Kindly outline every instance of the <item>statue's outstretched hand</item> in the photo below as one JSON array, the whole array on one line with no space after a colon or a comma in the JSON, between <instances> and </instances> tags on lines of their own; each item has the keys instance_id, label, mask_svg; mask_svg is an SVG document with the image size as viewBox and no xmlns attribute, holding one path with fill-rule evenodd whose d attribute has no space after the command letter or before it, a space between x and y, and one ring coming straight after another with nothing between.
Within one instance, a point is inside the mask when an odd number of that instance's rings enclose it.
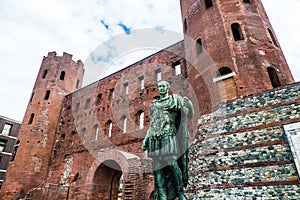
<instances>
[{"instance_id":1,"label":"statue's outstretched hand","mask_svg":"<svg viewBox=\"0 0 300 200\"><path fill-rule=\"evenodd\" d=\"M190 107L190 101L187 97L183 97L183 103L184 107L190 108L188 107Z\"/></svg>"},{"instance_id":2,"label":"statue's outstretched hand","mask_svg":"<svg viewBox=\"0 0 300 200\"><path fill-rule=\"evenodd\" d=\"M183 108L185 115L190 116L188 117L192 117L194 115L194 111L192 103L189 99L188 97L183 97Z\"/></svg>"},{"instance_id":3,"label":"statue's outstretched hand","mask_svg":"<svg viewBox=\"0 0 300 200\"><path fill-rule=\"evenodd\" d=\"M142 150L146 151L147 149L148 151L148 143L149 137L147 137L147 134L144 140L143 139Z\"/></svg>"}]
</instances>

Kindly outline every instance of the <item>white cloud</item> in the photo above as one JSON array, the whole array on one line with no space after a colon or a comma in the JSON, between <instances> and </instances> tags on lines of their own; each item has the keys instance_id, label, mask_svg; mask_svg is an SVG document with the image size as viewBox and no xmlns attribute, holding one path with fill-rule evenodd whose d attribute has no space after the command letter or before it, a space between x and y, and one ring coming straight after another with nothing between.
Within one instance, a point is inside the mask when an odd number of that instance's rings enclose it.
<instances>
[{"instance_id":1,"label":"white cloud","mask_svg":"<svg viewBox=\"0 0 300 200\"><path fill-rule=\"evenodd\" d=\"M2 0L0 10L0 53L1 57L0 62L1 85L0 90L1 97L0 102L0 114L18 120L22 120L42 59L49 51L55 51L60 55L64 52L74 54L73 59L85 61L87 57L98 45L114 36L125 32L118 24L121 22L132 30L140 28L162 28L172 30L180 33L182 32L179 0L102 0L94 1L72 0L45 0L41 1L31 0L22 1L14 0ZM279 0L262 0L275 30L276 34L297 81L300 81L300 69L296 67L300 63L298 53L300 29L297 25L300 18L298 10L300 6L299 0L289 0L289 2L283 3ZM108 32L99 20L103 20L112 28Z\"/></svg>"}]
</instances>

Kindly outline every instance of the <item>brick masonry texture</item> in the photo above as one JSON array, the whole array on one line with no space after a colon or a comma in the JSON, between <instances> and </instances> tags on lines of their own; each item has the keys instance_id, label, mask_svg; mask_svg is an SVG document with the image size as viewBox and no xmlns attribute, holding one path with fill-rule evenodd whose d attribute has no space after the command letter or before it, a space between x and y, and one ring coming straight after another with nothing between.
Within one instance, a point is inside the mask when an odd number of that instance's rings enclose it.
<instances>
[{"instance_id":1,"label":"brick masonry texture","mask_svg":"<svg viewBox=\"0 0 300 200\"><path fill-rule=\"evenodd\" d=\"M172 91L182 94L187 94L188 90L182 82L186 73L185 66L183 62L183 43L180 42L170 47L109 76L95 83L71 93L64 93L64 98L58 99L61 110L53 113L51 118L47 113L47 100L44 109L45 114L37 115L38 118L42 117L39 123L27 124L28 116L23 125L23 132L33 126L34 133L38 133L41 138L33 140L32 136L24 133L20 143L33 142L32 148L23 147L27 149L19 155L19 160L12 165L11 170L12 178L8 177L4 191L10 191L5 193L5 199L22 197L22 190L27 193L26 199L83 199L87 198L92 199L96 198L103 199L117 198L118 192L119 180L122 174L124 180L123 187L124 191L122 199L148 199L153 191L153 176L151 172L151 162L146 157L141 148L141 144L149 124L149 108L154 96L158 95L156 87L157 82L155 72L157 68L161 70L162 78L169 81L172 86ZM30 167L34 169L36 177L41 177L40 182L26 183L30 178L16 180L18 172L25 163L29 164L22 173L31 174ZM52 64L57 74L61 72L54 61L64 59L52 54L45 59ZM139 130L137 118L138 111L143 111L145 115L145 128ZM30 102L29 109L32 109L32 105L38 104L45 94L44 90L39 92L35 89L36 94L34 100ZM174 63L181 64L182 75L176 76L174 72ZM52 69L43 63L37 83L43 82L42 74L45 69ZM125 114L128 118L127 130L124 134L122 118ZM26 153L35 151L35 154L31 156L37 160L34 162L28 162ZM102 164L110 160L119 170L111 169ZM111 120L112 124L112 136L108 137L107 122ZM48 167L47 176L44 176L44 171L39 163L47 163ZM52 129L47 128L50 120L43 118L48 117L55 121ZM145 80L145 87L141 89L139 79L142 75ZM123 86L127 82L129 93L125 94ZM38 154L43 154L42 159L49 159L49 164L44 160L40 160ZM46 152L40 150L52 145ZM111 96L111 89L114 89L114 97ZM18 188L22 188L21 192L16 192ZM134 154L139 155L139 159L135 158ZM44 88L35 86L40 90ZM96 124L99 129L94 129ZM46 138L42 139L44 133ZM34 179L32 174L30 180ZM76 77L73 83L77 82ZM54 82L63 82L54 80Z\"/></svg>"},{"instance_id":2,"label":"brick masonry texture","mask_svg":"<svg viewBox=\"0 0 300 200\"><path fill-rule=\"evenodd\" d=\"M253 0L249 3L239 0L213 0L211 7L205 5L205 0L181 0L181 6L184 29L184 40L177 43L81 89L84 69L81 61L74 62L71 55L66 53L58 57L54 51L44 57L20 131L20 146L14 162L10 165L0 195L3 200L19 199L70 200L118 199L119 181L123 176L122 199L131 200L153 199L154 182L151 167L151 161L141 149L141 145L150 121L149 108L154 97L158 95L156 74L161 71L161 78L171 83L171 92L190 97L194 103L196 114L193 121L189 122L191 130L190 163L190 180L185 192L189 199L299 199L300 193L299 179L287 139L283 130L282 125L300 121L300 83L295 83L276 38L272 38L272 28L260 0ZM174 67L180 63L182 74L176 76ZM139 128L140 113L144 113L144 127ZM194 45L201 39L203 51ZM234 32L231 26L239 24L239 29ZM126 132L123 125L127 118ZM235 39L237 31L240 39ZM140 87L144 78L144 88ZM47 99L47 91L51 93ZM61 78L64 71L65 77Z\"/></svg>"}]
</instances>

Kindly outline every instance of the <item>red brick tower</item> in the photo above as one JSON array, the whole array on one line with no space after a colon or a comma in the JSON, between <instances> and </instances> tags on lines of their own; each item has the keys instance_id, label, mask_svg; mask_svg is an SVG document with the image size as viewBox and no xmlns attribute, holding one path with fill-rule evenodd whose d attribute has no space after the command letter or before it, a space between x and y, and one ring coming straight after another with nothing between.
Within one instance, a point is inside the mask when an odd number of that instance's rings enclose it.
<instances>
[{"instance_id":1,"label":"red brick tower","mask_svg":"<svg viewBox=\"0 0 300 200\"><path fill-rule=\"evenodd\" d=\"M68 94L81 87L83 72L83 64L80 60L76 62L72 61L72 55L64 53L62 57L58 57L55 52L50 52L47 57L44 57L33 90L23 121L19 136L20 144L14 163L11 164L7 173L5 182L1 191L1 199L8 199L22 197L31 189L41 187L47 174L55 137L55 132L57 128L64 97Z\"/></svg>"},{"instance_id":2,"label":"red brick tower","mask_svg":"<svg viewBox=\"0 0 300 200\"><path fill-rule=\"evenodd\" d=\"M181 6L184 32L185 36L186 57L193 62L201 76L197 75L193 70L189 70L189 78L191 82L196 84L197 92L199 97L200 104L215 101L209 105L202 108L202 112L208 112L221 101L225 101L248 95L254 94L274 88L287 85L294 82L293 78L282 51L274 33L272 27L260 0L181 0ZM207 61L206 56L210 55L215 65ZM214 93L220 94L221 99L214 99Z\"/></svg>"}]
</instances>

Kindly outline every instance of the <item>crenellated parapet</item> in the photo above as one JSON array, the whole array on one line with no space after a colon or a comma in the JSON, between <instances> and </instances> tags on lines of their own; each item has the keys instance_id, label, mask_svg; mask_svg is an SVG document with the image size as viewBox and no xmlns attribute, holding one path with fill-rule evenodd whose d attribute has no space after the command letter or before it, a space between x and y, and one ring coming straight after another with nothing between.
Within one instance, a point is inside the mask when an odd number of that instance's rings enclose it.
<instances>
[{"instance_id":1,"label":"crenellated parapet","mask_svg":"<svg viewBox=\"0 0 300 200\"><path fill-rule=\"evenodd\" d=\"M4 189L1 194L2 199L8 199L17 197L33 188L41 187L49 169L51 155L56 136L56 129L59 125L59 120L65 96L73 92L81 87L83 72L83 64L80 60L76 62L72 60L72 55L65 53L61 56L56 56L56 52L49 52L47 57L44 57L31 95L21 128L19 136L20 144L18 152L15 159L15 162L11 164L8 170L8 175L3 186Z\"/></svg>"}]
</instances>

